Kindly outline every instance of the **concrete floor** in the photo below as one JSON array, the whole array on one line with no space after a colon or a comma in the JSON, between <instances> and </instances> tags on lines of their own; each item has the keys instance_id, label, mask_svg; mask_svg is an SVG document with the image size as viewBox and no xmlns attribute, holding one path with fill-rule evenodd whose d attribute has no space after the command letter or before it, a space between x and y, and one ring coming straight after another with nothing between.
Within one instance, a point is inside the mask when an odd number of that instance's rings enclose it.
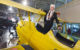
<instances>
[{"instance_id":1,"label":"concrete floor","mask_svg":"<svg viewBox=\"0 0 80 50\"><path fill-rule=\"evenodd\" d=\"M2 48L9 48L17 45L17 42L16 41L18 41L18 39L15 38L13 38L13 36L12 35L11 36L8 29L5 31L5 33L2 35L2 41L0 41L0 49L2 49ZM15 32L12 33L15 35ZM13 42L9 40L13 40ZM15 40L17 40L15 41ZM14 30L13 31L14 31Z\"/></svg>"}]
</instances>

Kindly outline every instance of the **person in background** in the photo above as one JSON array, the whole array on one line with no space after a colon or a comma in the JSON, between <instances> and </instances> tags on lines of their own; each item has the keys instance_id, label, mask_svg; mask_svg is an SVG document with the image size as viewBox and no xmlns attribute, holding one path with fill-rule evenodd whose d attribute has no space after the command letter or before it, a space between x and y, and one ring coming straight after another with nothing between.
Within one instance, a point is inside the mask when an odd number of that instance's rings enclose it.
<instances>
[{"instance_id":1,"label":"person in background","mask_svg":"<svg viewBox=\"0 0 80 50\"><path fill-rule=\"evenodd\" d=\"M71 29L69 27L67 31L70 36L71 34Z\"/></svg>"},{"instance_id":2,"label":"person in background","mask_svg":"<svg viewBox=\"0 0 80 50\"><path fill-rule=\"evenodd\" d=\"M43 33L44 34L45 34L50 30L53 25L53 21L56 20L56 23L59 24L59 19L58 21L57 15L55 11L55 6L56 5L52 4L50 5L50 9L44 18L44 27L43 27L39 24L38 23L36 27L38 31Z\"/></svg>"}]
</instances>

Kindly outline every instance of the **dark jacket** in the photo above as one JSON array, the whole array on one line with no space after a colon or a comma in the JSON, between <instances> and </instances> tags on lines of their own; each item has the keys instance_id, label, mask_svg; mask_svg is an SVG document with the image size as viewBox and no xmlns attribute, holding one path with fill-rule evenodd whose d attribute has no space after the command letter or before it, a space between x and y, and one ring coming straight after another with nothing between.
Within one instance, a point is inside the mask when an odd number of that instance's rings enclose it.
<instances>
[{"instance_id":1,"label":"dark jacket","mask_svg":"<svg viewBox=\"0 0 80 50\"><path fill-rule=\"evenodd\" d=\"M47 14L44 18L44 23L47 23L45 22L53 24L53 21L56 20L57 25L59 22L59 20L58 20L56 12L54 12L54 13L50 20L46 20Z\"/></svg>"},{"instance_id":2,"label":"dark jacket","mask_svg":"<svg viewBox=\"0 0 80 50\"><path fill-rule=\"evenodd\" d=\"M56 20L57 25L59 22L59 20L58 20L56 12L54 12L54 13L50 20L46 20L47 14L44 18L44 27L40 26L42 25L37 24L36 29L37 27L37 30L43 33L44 34L45 34L50 30L53 25L53 21Z\"/></svg>"},{"instance_id":3,"label":"dark jacket","mask_svg":"<svg viewBox=\"0 0 80 50\"><path fill-rule=\"evenodd\" d=\"M56 23L59 24L59 20L58 20L56 12L54 12L54 13L50 20L46 20L47 14L44 18L44 27L45 29L44 30L46 34L48 30L49 31L53 25L53 21L56 20Z\"/></svg>"},{"instance_id":4,"label":"dark jacket","mask_svg":"<svg viewBox=\"0 0 80 50\"><path fill-rule=\"evenodd\" d=\"M47 16L47 14L44 18L44 25L48 25L47 24L50 26L54 25L53 24L53 21L56 20L56 23L59 24L59 20L58 20L56 12L54 12L54 13L50 20L46 20Z\"/></svg>"}]
</instances>

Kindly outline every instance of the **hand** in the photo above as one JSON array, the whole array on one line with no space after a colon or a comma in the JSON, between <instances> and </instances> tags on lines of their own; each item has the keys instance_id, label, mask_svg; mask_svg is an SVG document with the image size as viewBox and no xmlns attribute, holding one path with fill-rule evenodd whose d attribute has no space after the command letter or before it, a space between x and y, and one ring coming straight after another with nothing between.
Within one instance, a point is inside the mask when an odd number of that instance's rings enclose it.
<instances>
[{"instance_id":1,"label":"hand","mask_svg":"<svg viewBox=\"0 0 80 50\"><path fill-rule=\"evenodd\" d=\"M50 18L50 16L47 17Z\"/></svg>"},{"instance_id":2,"label":"hand","mask_svg":"<svg viewBox=\"0 0 80 50\"><path fill-rule=\"evenodd\" d=\"M62 27L58 27L58 30L62 30Z\"/></svg>"},{"instance_id":3,"label":"hand","mask_svg":"<svg viewBox=\"0 0 80 50\"><path fill-rule=\"evenodd\" d=\"M62 30L62 27L59 23L57 27L58 27L58 30Z\"/></svg>"}]
</instances>

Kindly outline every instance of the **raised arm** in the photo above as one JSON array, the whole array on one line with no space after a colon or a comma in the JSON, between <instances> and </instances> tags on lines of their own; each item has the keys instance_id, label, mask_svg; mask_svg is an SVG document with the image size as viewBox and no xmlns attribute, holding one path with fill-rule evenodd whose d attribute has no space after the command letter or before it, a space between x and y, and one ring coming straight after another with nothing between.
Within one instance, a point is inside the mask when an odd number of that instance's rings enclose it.
<instances>
[{"instance_id":1,"label":"raised arm","mask_svg":"<svg viewBox=\"0 0 80 50\"><path fill-rule=\"evenodd\" d=\"M54 14L56 22L58 25L59 23L59 21L56 13Z\"/></svg>"}]
</instances>

